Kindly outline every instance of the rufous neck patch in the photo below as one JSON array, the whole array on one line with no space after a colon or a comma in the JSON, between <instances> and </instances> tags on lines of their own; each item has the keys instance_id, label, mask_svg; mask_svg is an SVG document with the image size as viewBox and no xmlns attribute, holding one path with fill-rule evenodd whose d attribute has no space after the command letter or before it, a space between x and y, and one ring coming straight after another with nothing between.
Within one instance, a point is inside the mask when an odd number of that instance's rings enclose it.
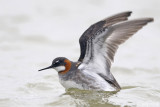
<instances>
[{"instance_id":1,"label":"rufous neck patch","mask_svg":"<svg viewBox=\"0 0 160 107\"><path fill-rule=\"evenodd\" d=\"M68 72L71 68L71 62L67 59L66 59L63 61L67 64L65 66L65 70L58 73L63 74L64 74Z\"/></svg>"}]
</instances>

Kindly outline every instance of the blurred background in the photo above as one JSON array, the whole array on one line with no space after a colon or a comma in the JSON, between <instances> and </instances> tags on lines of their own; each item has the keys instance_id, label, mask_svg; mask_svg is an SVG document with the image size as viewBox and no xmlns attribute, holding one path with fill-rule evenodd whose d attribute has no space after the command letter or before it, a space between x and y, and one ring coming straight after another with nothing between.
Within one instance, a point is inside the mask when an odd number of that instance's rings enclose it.
<instances>
[{"instance_id":1,"label":"blurred background","mask_svg":"<svg viewBox=\"0 0 160 107\"><path fill-rule=\"evenodd\" d=\"M111 0L0 0L0 107L63 107L88 106L95 107L99 106L104 107L126 106L149 107L159 107L160 105L160 62L160 17L160 1L156 0ZM110 94L106 93L84 93L79 92L65 93L64 89L59 82L57 72L53 70L49 70L42 72L38 72L38 70L51 64L51 61L58 56L64 56L75 62L79 57L79 38L84 31L92 24L109 16L124 11L133 11L132 15L129 19L145 17L153 17L155 21L150 23L137 33L120 47L115 57L115 61L112 65L112 72L123 89L119 92Z\"/></svg>"}]
</instances>

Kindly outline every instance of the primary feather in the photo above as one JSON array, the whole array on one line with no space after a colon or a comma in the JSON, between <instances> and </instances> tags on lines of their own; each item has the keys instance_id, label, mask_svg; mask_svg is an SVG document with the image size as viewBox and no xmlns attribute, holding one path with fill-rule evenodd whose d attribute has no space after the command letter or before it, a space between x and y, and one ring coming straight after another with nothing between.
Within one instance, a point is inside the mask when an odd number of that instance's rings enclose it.
<instances>
[{"instance_id":1,"label":"primary feather","mask_svg":"<svg viewBox=\"0 0 160 107\"><path fill-rule=\"evenodd\" d=\"M131 12L124 12L119 14L118 14L105 19L94 24L84 32L79 41L80 43L81 50L81 54L79 60L77 61L81 62L80 66L77 68L80 69L82 71L89 72L93 72L97 74L108 82L112 83L112 85L118 88L120 88L120 87L117 82L114 78L110 71L111 62L114 60L114 56L117 50L119 45L123 43L135 33L139 30L145 25L154 20L151 18L144 18L127 21L128 17L129 15L130 17Z\"/></svg>"}]
</instances>

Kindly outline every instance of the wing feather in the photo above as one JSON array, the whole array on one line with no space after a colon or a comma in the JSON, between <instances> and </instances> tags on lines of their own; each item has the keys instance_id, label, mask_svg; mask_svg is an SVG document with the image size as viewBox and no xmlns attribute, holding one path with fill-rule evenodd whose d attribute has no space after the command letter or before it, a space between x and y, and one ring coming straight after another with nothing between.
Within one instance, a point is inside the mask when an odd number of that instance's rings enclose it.
<instances>
[{"instance_id":1,"label":"wing feather","mask_svg":"<svg viewBox=\"0 0 160 107\"><path fill-rule=\"evenodd\" d=\"M81 62L80 67L79 65L78 69L86 71L91 71L96 73L103 78L109 83L111 83L111 84L119 89L121 88L113 76L110 72L110 69L111 63L114 59L114 56L117 50L119 45L123 43L139 30L148 23L153 21L153 19L151 18L143 18L134 20L126 21L128 16L132 13L130 12L125 12L110 17L103 20L93 25L88 29L86 30L79 40L81 49L81 53L80 57L78 61Z\"/></svg>"},{"instance_id":2,"label":"wing feather","mask_svg":"<svg viewBox=\"0 0 160 107\"><path fill-rule=\"evenodd\" d=\"M131 14L132 12L130 11L126 11L128 12L123 12L112 16L104 19L105 20L102 20L90 26L82 35L79 40L80 46L81 54L78 61L82 62L86 53L87 43L88 39L94 35L100 30L104 28L117 23L123 21L128 20L128 18Z\"/></svg>"},{"instance_id":3,"label":"wing feather","mask_svg":"<svg viewBox=\"0 0 160 107\"><path fill-rule=\"evenodd\" d=\"M109 59L109 61L113 61L114 60L114 56L117 50L119 45L123 43L134 34L139 30L145 25L149 22L150 22L154 20L151 18L141 18L143 19L138 19L124 22L114 25L109 28L108 33L111 34L106 37L106 42L105 40L107 51L107 55Z\"/></svg>"},{"instance_id":4,"label":"wing feather","mask_svg":"<svg viewBox=\"0 0 160 107\"><path fill-rule=\"evenodd\" d=\"M97 73L102 73L109 75L110 73L110 69L111 63L114 59L114 56L118 48L118 46L124 42L145 25L154 20L151 18L140 18L142 19L130 20L132 21L127 21L112 25L106 28L102 28L102 32L100 33L96 33L92 36L86 41L86 50L84 58L82 62L83 67L94 68ZM81 68L82 66L80 67Z\"/></svg>"}]
</instances>

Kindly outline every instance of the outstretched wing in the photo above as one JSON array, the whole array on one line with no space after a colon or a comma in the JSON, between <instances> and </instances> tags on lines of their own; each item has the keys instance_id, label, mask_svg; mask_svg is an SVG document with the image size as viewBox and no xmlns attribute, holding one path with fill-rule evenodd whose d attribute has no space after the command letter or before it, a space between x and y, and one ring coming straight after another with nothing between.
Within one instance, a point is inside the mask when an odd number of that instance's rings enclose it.
<instances>
[{"instance_id":1,"label":"outstretched wing","mask_svg":"<svg viewBox=\"0 0 160 107\"><path fill-rule=\"evenodd\" d=\"M109 63L111 64L111 60L112 61L114 60L114 56L117 50L119 45L123 43L139 30L145 25L148 23L153 21L153 19L151 18L140 18L142 19L138 19L124 22L117 24L114 25L109 27L107 32L103 36L105 40L104 45L105 47L106 45L106 50L107 54L106 52L107 58Z\"/></svg>"},{"instance_id":2,"label":"outstretched wing","mask_svg":"<svg viewBox=\"0 0 160 107\"><path fill-rule=\"evenodd\" d=\"M103 29L103 28L107 28L107 27L117 23L123 21L127 20L131 13L133 12L129 11L126 11L128 12L123 12L112 16L98 22L90 26L82 35L79 40L81 52L81 54L78 61L82 62L84 58L86 53L87 43L88 39L89 39L99 31Z\"/></svg>"},{"instance_id":3,"label":"outstretched wing","mask_svg":"<svg viewBox=\"0 0 160 107\"><path fill-rule=\"evenodd\" d=\"M104 26L107 25L106 20L108 19L105 19L105 23L104 23L101 25L98 24L102 22L101 21L97 23L98 25L98 26L95 24L90 27L87 32L91 31L89 32L91 33L84 33L80 39L81 51L81 55L79 59L82 63L81 64L78 68L80 69L84 69L90 71L97 72L95 73L108 77L104 79L111 80L115 79L114 78L111 74L110 71L111 61L113 61L114 56L118 48L118 46L124 42L135 33L139 30L145 25L149 22L153 21L153 19L151 18L143 18L139 19L128 21L120 22L122 20L119 21L120 23L117 24L113 23L108 26ZM99 27L99 28L96 27L100 26ZM126 19L128 18L123 18Z\"/></svg>"}]
</instances>

